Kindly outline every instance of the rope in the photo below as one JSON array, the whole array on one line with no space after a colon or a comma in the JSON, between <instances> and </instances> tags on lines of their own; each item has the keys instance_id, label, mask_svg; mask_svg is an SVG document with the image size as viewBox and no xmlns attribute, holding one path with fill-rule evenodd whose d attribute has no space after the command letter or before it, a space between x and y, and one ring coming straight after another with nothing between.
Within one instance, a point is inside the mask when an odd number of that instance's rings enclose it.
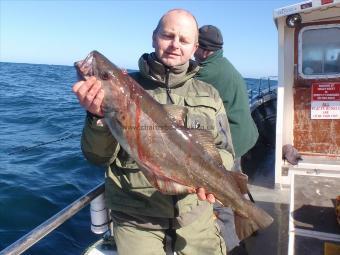
<instances>
[{"instance_id":1,"label":"rope","mask_svg":"<svg viewBox=\"0 0 340 255\"><path fill-rule=\"evenodd\" d=\"M33 146L16 151L14 151L7 154L9 155L17 154L19 153L34 149L35 148L43 146L49 144L58 142L73 138L78 137L79 137L79 134L77 135L70 134L69 136L63 137L56 140L54 140L46 142L41 143L34 146Z\"/></svg>"}]
</instances>

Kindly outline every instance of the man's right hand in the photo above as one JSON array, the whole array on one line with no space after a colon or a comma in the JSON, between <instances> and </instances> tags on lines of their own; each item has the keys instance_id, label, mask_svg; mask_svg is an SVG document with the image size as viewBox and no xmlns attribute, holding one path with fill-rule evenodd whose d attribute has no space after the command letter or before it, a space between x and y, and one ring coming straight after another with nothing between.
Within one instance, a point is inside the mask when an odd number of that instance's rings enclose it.
<instances>
[{"instance_id":1,"label":"man's right hand","mask_svg":"<svg viewBox=\"0 0 340 255\"><path fill-rule=\"evenodd\" d=\"M85 108L85 109L93 114L100 116L104 116L101 107L103 100L104 96L104 92L102 88L101 87L101 83L100 81L96 79L97 78L93 76L88 78L87 77L86 81L80 81L74 84L72 89L75 94L76 95L81 106Z\"/></svg>"}]
</instances>

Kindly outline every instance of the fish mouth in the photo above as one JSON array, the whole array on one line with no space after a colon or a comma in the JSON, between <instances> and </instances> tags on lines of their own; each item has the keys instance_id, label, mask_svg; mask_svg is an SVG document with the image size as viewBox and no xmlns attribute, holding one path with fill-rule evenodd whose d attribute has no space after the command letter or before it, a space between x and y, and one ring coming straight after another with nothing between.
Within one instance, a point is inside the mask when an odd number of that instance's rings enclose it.
<instances>
[{"instance_id":1,"label":"fish mouth","mask_svg":"<svg viewBox=\"0 0 340 255\"><path fill-rule=\"evenodd\" d=\"M95 62L94 51L90 53L89 53L87 57L83 60L78 61L74 63L74 65L77 71L78 77L78 78L86 80L85 79L90 76L94 76L96 74L95 69Z\"/></svg>"}]
</instances>

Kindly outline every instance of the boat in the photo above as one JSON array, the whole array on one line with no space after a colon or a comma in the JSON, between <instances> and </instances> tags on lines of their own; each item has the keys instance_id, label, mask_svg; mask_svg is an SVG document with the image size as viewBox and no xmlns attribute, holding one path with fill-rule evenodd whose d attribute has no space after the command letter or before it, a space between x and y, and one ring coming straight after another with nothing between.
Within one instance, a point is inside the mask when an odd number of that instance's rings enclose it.
<instances>
[{"instance_id":1,"label":"boat","mask_svg":"<svg viewBox=\"0 0 340 255\"><path fill-rule=\"evenodd\" d=\"M340 227L336 220L335 202L340 194L340 0L310 0L274 10L274 19L278 32L278 83L276 91L276 126L275 131L270 131L270 141L275 141L275 148L269 148L268 142L256 144L254 148L246 155L250 164L246 165L246 172L250 178L250 189L257 203L273 215L274 219L273 225L258 235L246 240L246 246L249 254L261 254L265 245L265 254L286 254L291 255L308 254L319 255L323 254L334 255L340 254ZM283 150L284 146L290 146L303 158L296 163L290 163L287 156ZM262 154L269 154L265 158Z\"/></svg>"},{"instance_id":2,"label":"boat","mask_svg":"<svg viewBox=\"0 0 340 255\"><path fill-rule=\"evenodd\" d=\"M266 254L283 254L340 255L340 227L336 222L335 208L332 203L340 193L340 0L310 0L274 10L274 21L278 31L278 67L277 88L271 85L272 78L261 79L269 84L249 91L249 103L252 115L260 133L259 141L244 157L245 171L250 177L249 189L255 200L256 204L268 211L274 218L274 223L269 228L260 231L244 242L249 255ZM103 183L80 198L63 210L2 251L0 255L21 254L103 193L104 188ZM88 255L97 254L117 254L109 233L97 219L102 219L105 224L107 212L93 209L93 228L97 233L106 232L100 235L97 242L90 246L84 253ZM294 146L303 159L296 166L283 159L282 147L287 144Z\"/></svg>"},{"instance_id":3,"label":"boat","mask_svg":"<svg viewBox=\"0 0 340 255\"><path fill-rule=\"evenodd\" d=\"M252 168L246 169L250 178L250 189L256 201L274 216L274 224L259 235L249 238L246 242L249 254L258 254L256 250L263 250L262 246L266 244L266 254L286 254L290 255L309 254L317 255L326 254L331 255L340 254L340 228L336 220L335 202L340 193L340 0L310 0L274 10L274 19L278 32L278 83L276 93L276 127L271 137L275 136L275 149L270 149L262 146L262 150L267 150L269 157L261 158L260 149L255 148L250 151L250 160ZM289 162L289 157L284 149L287 145L293 148L302 159L297 162ZM258 158L261 162L256 165L254 158Z\"/></svg>"},{"instance_id":4,"label":"boat","mask_svg":"<svg viewBox=\"0 0 340 255\"><path fill-rule=\"evenodd\" d=\"M259 138L260 142L272 147L276 146L275 145L276 114L277 96L277 76L270 76L268 77L263 77L259 79L258 89L257 87L254 94L254 90L251 90L249 97L250 101L249 104L252 117L256 125L259 132Z\"/></svg>"},{"instance_id":5,"label":"boat","mask_svg":"<svg viewBox=\"0 0 340 255\"><path fill-rule=\"evenodd\" d=\"M340 254L340 228L336 221L335 206L333 202L340 193L340 0L312 0L274 10L274 20L278 30L278 68L277 112L275 162L275 183L281 190L289 188L288 239L288 254ZM297 164L290 164L282 150L286 144L294 146L303 159Z\"/></svg>"}]
</instances>

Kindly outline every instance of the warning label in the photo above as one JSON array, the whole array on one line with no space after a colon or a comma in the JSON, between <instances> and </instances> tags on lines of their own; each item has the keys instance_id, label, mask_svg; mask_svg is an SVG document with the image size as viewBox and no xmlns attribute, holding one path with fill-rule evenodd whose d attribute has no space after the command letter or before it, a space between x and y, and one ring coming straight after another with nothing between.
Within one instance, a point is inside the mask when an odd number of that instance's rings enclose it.
<instances>
[{"instance_id":1,"label":"warning label","mask_svg":"<svg viewBox=\"0 0 340 255\"><path fill-rule=\"evenodd\" d=\"M312 86L311 118L314 119L340 119L340 83L328 82L321 83L313 83Z\"/></svg>"}]
</instances>

